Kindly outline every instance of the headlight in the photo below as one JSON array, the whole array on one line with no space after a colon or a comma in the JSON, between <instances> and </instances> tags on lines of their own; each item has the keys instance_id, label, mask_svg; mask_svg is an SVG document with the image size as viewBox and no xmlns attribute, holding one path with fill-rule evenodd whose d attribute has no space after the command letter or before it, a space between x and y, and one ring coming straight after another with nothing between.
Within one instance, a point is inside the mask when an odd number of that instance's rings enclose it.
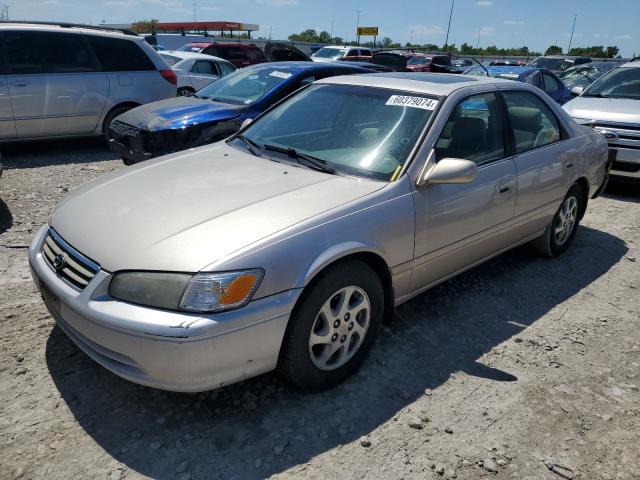
<instances>
[{"instance_id":1,"label":"headlight","mask_svg":"<svg viewBox=\"0 0 640 480\"><path fill-rule=\"evenodd\" d=\"M260 268L235 272L186 274L178 273L144 272L124 272L116 274L109 285L109 293L113 298L132 303L159 308L197 312L217 312L242 307L249 302L257 289L264 273Z\"/></svg>"}]
</instances>

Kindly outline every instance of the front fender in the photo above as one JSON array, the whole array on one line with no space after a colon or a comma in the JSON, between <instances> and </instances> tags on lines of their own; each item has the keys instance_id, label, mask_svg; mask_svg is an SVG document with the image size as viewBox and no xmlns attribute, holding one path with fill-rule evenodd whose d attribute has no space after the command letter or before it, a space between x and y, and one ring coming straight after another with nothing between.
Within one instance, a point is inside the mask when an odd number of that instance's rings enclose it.
<instances>
[{"instance_id":1,"label":"front fender","mask_svg":"<svg viewBox=\"0 0 640 480\"><path fill-rule=\"evenodd\" d=\"M347 241L332 246L319 254L315 259L296 281L296 288L301 288L306 286L323 270L329 265L351 255L362 253L374 254L383 259L389 270L389 261L383 250L374 245L353 241Z\"/></svg>"}]
</instances>

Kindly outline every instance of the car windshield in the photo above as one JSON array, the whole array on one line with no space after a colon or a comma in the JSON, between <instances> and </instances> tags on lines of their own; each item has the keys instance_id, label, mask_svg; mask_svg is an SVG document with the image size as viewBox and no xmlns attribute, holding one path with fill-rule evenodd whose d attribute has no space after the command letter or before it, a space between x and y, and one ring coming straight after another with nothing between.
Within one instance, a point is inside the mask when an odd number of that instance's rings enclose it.
<instances>
[{"instance_id":1,"label":"car windshield","mask_svg":"<svg viewBox=\"0 0 640 480\"><path fill-rule=\"evenodd\" d=\"M241 105L248 105L254 103L270 91L286 81L294 73L284 69L280 69L275 65L271 64L270 66L250 67L236 71L209 85L198 91L197 97L227 103Z\"/></svg>"},{"instance_id":2,"label":"car windshield","mask_svg":"<svg viewBox=\"0 0 640 480\"><path fill-rule=\"evenodd\" d=\"M422 65L427 64L431 62L431 58L425 57L414 56L409 59L407 63L409 65Z\"/></svg>"},{"instance_id":3,"label":"car windshield","mask_svg":"<svg viewBox=\"0 0 640 480\"><path fill-rule=\"evenodd\" d=\"M581 86L586 87L592 83L605 73L618 66L618 63L611 62L598 65L594 65L590 64L573 67L558 75L569 88L576 86Z\"/></svg>"},{"instance_id":4,"label":"car windshield","mask_svg":"<svg viewBox=\"0 0 640 480\"><path fill-rule=\"evenodd\" d=\"M202 49L202 47L190 44L186 44L176 50L178 51L195 52L200 52Z\"/></svg>"},{"instance_id":5,"label":"car windshield","mask_svg":"<svg viewBox=\"0 0 640 480\"><path fill-rule=\"evenodd\" d=\"M603 76L590 86L584 94L584 96L589 97L618 98L624 98L640 100L640 68L622 67L611 71Z\"/></svg>"},{"instance_id":6,"label":"car windshield","mask_svg":"<svg viewBox=\"0 0 640 480\"><path fill-rule=\"evenodd\" d=\"M313 57L324 58L330 58L335 59L340 58L344 56L347 50L345 49L341 49L323 47L312 55Z\"/></svg>"},{"instance_id":7,"label":"car windshield","mask_svg":"<svg viewBox=\"0 0 640 480\"><path fill-rule=\"evenodd\" d=\"M393 180L405 163L438 103L437 97L386 89L347 85L318 84L314 85L294 96L265 115L246 129L238 140L239 145L245 141L262 149L265 154L272 154L275 146L283 159L302 155L313 158L335 172L387 181Z\"/></svg>"},{"instance_id":8,"label":"car windshield","mask_svg":"<svg viewBox=\"0 0 640 480\"><path fill-rule=\"evenodd\" d=\"M550 70L562 71L567 69L573 66L573 62L566 59L558 58L554 58L540 57L533 61L531 65L535 67L542 68Z\"/></svg>"},{"instance_id":9,"label":"car windshield","mask_svg":"<svg viewBox=\"0 0 640 480\"><path fill-rule=\"evenodd\" d=\"M169 66L173 66L177 63L181 61L182 59L178 57L163 53L160 53L160 55L165 61Z\"/></svg>"}]
</instances>

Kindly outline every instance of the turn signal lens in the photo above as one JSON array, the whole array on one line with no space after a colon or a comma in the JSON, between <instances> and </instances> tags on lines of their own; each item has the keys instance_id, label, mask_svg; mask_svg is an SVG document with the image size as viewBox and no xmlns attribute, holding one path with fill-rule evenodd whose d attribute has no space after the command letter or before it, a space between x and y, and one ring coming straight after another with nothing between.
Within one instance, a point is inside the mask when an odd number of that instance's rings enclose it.
<instances>
[{"instance_id":1,"label":"turn signal lens","mask_svg":"<svg viewBox=\"0 0 640 480\"><path fill-rule=\"evenodd\" d=\"M257 289L263 277L263 271L258 269L244 271L220 273L200 273L195 275L189 283L182 297L180 304L180 309L189 311L208 312L222 311L242 307L248 303Z\"/></svg>"}]
</instances>

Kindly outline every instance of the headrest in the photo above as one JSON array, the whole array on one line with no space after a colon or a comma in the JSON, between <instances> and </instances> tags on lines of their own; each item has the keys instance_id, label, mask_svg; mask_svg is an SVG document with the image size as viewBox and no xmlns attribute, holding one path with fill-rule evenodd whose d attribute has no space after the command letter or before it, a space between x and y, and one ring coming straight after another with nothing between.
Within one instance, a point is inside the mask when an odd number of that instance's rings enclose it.
<instances>
[{"instance_id":1,"label":"headrest","mask_svg":"<svg viewBox=\"0 0 640 480\"><path fill-rule=\"evenodd\" d=\"M512 127L517 130L536 131L539 129L541 121L541 113L537 108L523 107L510 107L509 111Z\"/></svg>"}]
</instances>

